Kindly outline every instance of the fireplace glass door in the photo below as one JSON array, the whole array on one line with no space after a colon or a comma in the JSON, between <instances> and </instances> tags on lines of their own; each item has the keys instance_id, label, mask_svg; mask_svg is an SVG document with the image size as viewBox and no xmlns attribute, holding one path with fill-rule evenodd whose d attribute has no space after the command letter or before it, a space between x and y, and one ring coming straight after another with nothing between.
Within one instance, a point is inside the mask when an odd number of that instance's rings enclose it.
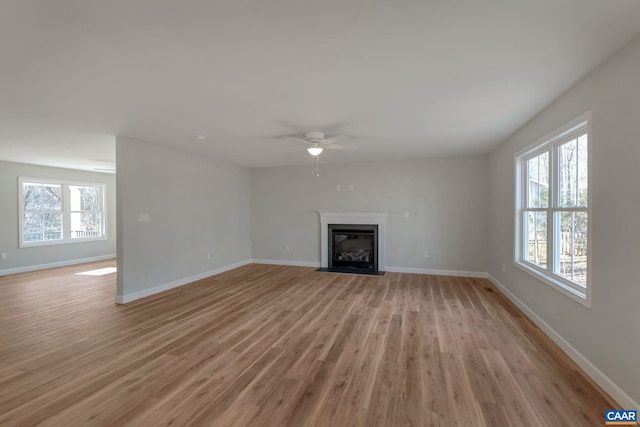
<instances>
[{"instance_id":1,"label":"fireplace glass door","mask_svg":"<svg viewBox=\"0 0 640 427\"><path fill-rule=\"evenodd\" d=\"M329 253L330 268L372 270L377 271L377 225L340 226L334 225L329 228L330 236L330 255Z\"/></svg>"}]
</instances>

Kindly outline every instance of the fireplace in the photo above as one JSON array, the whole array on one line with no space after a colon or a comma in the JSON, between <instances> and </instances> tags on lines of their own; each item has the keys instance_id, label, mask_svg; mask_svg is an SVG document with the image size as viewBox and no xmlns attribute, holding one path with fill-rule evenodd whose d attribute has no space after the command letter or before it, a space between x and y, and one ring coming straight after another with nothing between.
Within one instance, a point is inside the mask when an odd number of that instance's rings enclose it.
<instances>
[{"instance_id":1,"label":"fireplace","mask_svg":"<svg viewBox=\"0 0 640 427\"><path fill-rule=\"evenodd\" d=\"M338 271L375 274L378 273L378 225L354 224L328 224L328 269L331 271Z\"/></svg>"},{"instance_id":2,"label":"fireplace","mask_svg":"<svg viewBox=\"0 0 640 427\"><path fill-rule=\"evenodd\" d=\"M376 266L377 272L373 272L372 269L361 270L357 271L369 274L374 274L383 275L387 267L386 260L386 232L387 212L361 211L334 211L318 210L320 222L320 253L321 257L320 270L325 271L329 270L330 260L330 253L329 246L332 240L329 230L329 225L345 227L351 225L365 225L369 226L373 225L377 226L377 245L375 248Z\"/></svg>"}]
</instances>

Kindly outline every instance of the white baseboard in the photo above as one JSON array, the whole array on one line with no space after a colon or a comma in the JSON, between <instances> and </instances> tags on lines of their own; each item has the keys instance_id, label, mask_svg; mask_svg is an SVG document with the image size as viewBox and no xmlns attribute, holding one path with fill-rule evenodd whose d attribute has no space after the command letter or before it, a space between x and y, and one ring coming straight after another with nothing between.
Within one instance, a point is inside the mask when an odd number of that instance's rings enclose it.
<instances>
[{"instance_id":1,"label":"white baseboard","mask_svg":"<svg viewBox=\"0 0 640 427\"><path fill-rule=\"evenodd\" d=\"M116 304L124 304L149 296L184 285L212 276L240 267L251 263L251 260L245 260L240 262L221 267L191 276L176 280L139 291L134 293L122 295L116 295Z\"/></svg>"},{"instance_id":2,"label":"white baseboard","mask_svg":"<svg viewBox=\"0 0 640 427\"><path fill-rule=\"evenodd\" d=\"M309 267L314 267L318 268L321 266L321 262L305 261L283 260L255 259L252 259L251 262L257 264L280 265L292 266Z\"/></svg>"},{"instance_id":3,"label":"white baseboard","mask_svg":"<svg viewBox=\"0 0 640 427\"><path fill-rule=\"evenodd\" d=\"M511 292L493 276L489 273L488 277L503 293L513 303L548 336L588 375L624 409L635 409L640 408L640 404L637 402L601 371L547 323Z\"/></svg>"},{"instance_id":4,"label":"white baseboard","mask_svg":"<svg viewBox=\"0 0 640 427\"><path fill-rule=\"evenodd\" d=\"M422 268L396 267L391 267L387 266L385 271L392 272L422 274L465 277L487 278L489 273L483 272L462 271L450 270L426 269ZM278 265L312 267L318 268L321 266L321 262L307 261L277 260L259 259L253 259L251 263L261 264Z\"/></svg>"},{"instance_id":5,"label":"white baseboard","mask_svg":"<svg viewBox=\"0 0 640 427\"><path fill-rule=\"evenodd\" d=\"M488 272L459 271L455 270L428 269L424 268L396 267L387 266L386 271L391 272L405 273L422 274L430 275L451 276L463 277L482 278L488 278Z\"/></svg>"},{"instance_id":6,"label":"white baseboard","mask_svg":"<svg viewBox=\"0 0 640 427\"><path fill-rule=\"evenodd\" d=\"M111 259L115 259L117 254L109 254L105 255L85 258L62 261L56 262L22 267L0 270L0 276L19 273L41 270L46 269L66 266L86 263Z\"/></svg>"}]
</instances>

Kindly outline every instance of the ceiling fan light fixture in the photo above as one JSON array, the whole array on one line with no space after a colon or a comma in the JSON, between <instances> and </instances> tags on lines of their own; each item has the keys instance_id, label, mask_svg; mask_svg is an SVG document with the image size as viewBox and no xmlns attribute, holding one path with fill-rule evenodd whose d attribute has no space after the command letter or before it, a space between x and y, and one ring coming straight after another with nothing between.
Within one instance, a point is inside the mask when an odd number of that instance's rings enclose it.
<instances>
[{"instance_id":1,"label":"ceiling fan light fixture","mask_svg":"<svg viewBox=\"0 0 640 427\"><path fill-rule=\"evenodd\" d=\"M313 156L317 156L319 155L323 152L323 148L318 146L313 146L307 148L308 153Z\"/></svg>"}]
</instances>

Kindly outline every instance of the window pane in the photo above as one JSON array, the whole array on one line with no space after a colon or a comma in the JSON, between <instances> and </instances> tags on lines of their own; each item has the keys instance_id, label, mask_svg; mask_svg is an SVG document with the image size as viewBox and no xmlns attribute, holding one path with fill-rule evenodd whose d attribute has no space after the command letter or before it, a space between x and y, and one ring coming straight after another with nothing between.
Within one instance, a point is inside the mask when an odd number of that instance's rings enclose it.
<instances>
[{"instance_id":1,"label":"window pane","mask_svg":"<svg viewBox=\"0 0 640 427\"><path fill-rule=\"evenodd\" d=\"M71 215L71 239L97 237L102 237L101 220L101 212L73 212Z\"/></svg>"},{"instance_id":2,"label":"window pane","mask_svg":"<svg viewBox=\"0 0 640 427\"><path fill-rule=\"evenodd\" d=\"M43 221L43 240L58 240L62 239L62 218L61 213L45 213L42 215Z\"/></svg>"},{"instance_id":3,"label":"window pane","mask_svg":"<svg viewBox=\"0 0 640 427\"><path fill-rule=\"evenodd\" d=\"M545 268L547 263L547 212L525 212L524 224L525 226L525 260Z\"/></svg>"},{"instance_id":4,"label":"window pane","mask_svg":"<svg viewBox=\"0 0 640 427\"><path fill-rule=\"evenodd\" d=\"M558 260L556 264L556 273L580 285L586 286L587 276L587 212L556 212L556 222L560 228L560 234L557 241L559 247L556 251Z\"/></svg>"},{"instance_id":5,"label":"window pane","mask_svg":"<svg viewBox=\"0 0 640 427\"><path fill-rule=\"evenodd\" d=\"M25 212L23 220L23 242L33 242L54 240L58 240L62 239L62 218L61 213L51 213Z\"/></svg>"},{"instance_id":6,"label":"window pane","mask_svg":"<svg viewBox=\"0 0 640 427\"><path fill-rule=\"evenodd\" d=\"M41 206L41 194L42 186L38 184L33 184L23 183L23 207L24 211L36 210L40 210Z\"/></svg>"},{"instance_id":7,"label":"window pane","mask_svg":"<svg viewBox=\"0 0 640 427\"><path fill-rule=\"evenodd\" d=\"M559 207L587 207L588 176L588 163L587 134L558 146Z\"/></svg>"},{"instance_id":8,"label":"window pane","mask_svg":"<svg viewBox=\"0 0 640 427\"><path fill-rule=\"evenodd\" d=\"M42 214L35 212L31 212L25 211L23 219L23 241L27 242L40 241L44 240L43 231L43 221Z\"/></svg>"},{"instance_id":9,"label":"window pane","mask_svg":"<svg viewBox=\"0 0 640 427\"><path fill-rule=\"evenodd\" d=\"M43 211L51 210L60 211L61 209L61 186L57 185L43 185L42 188L41 198L42 208Z\"/></svg>"},{"instance_id":10,"label":"window pane","mask_svg":"<svg viewBox=\"0 0 640 427\"><path fill-rule=\"evenodd\" d=\"M89 210L101 210L101 187L77 186L69 186L70 194L70 206L72 211Z\"/></svg>"},{"instance_id":11,"label":"window pane","mask_svg":"<svg viewBox=\"0 0 640 427\"><path fill-rule=\"evenodd\" d=\"M527 207L534 208L546 208L549 204L549 152L545 152L527 161L527 190L528 192Z\"/></svg>"}]
</instances>

